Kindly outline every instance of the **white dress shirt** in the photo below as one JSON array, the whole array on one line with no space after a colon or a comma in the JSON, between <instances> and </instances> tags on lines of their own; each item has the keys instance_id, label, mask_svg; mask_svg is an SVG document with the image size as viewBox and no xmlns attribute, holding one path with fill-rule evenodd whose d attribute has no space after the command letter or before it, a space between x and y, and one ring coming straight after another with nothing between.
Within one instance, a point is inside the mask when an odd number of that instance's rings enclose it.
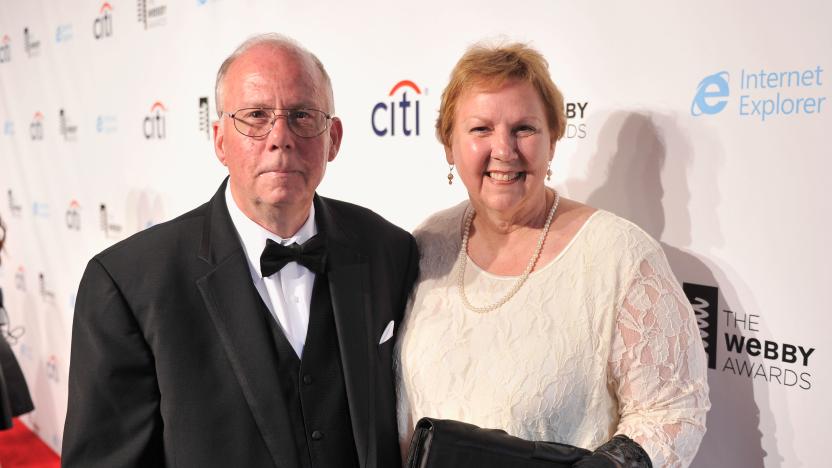
<instances>
[{"instance_id":1,"label":"white dress shirt","mask_svg":"<svg viewBox=\"0 0 832 468\"><path fill-rule=\"evenodd\" d=\"M310 213L305 223L292 237L284 239L265 229L247 217L240 209L234 200L230 190L230 179L225 192L226 201L231 219L237 231L247 258L253 282L264 303L280 325L286 337L298 356L302 356L309 322L311 298L316 274L295 262L290 262L279 271L266 278L261 277L260 258L268 238L283 245L302 244L317 233L314 205L310 207Z\"/></svg>"}]
</instances>

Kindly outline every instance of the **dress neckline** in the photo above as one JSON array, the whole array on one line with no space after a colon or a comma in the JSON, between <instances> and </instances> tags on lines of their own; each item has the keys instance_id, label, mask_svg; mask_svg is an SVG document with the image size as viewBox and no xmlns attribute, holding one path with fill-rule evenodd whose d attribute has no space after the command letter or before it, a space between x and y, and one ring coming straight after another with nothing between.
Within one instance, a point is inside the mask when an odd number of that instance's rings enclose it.
<instances>
[{"instance_id":1,"label":"dress neckline","mask_svg":"<svg viewBox=\"0 0 832 468\"><path fill-rule=\"evenodd\" d=\"M601 209L596 209L584 222L572 238L562 250L550 261L541 267L536 269L529 274L529 279L540 273L544 272L560 261L571 248L574 243L581 237L588 226L598 214L605 211ZM490 278L501 280L515 280L521 275L500 275L487 271L475 262L471 258L466 252L466 258L468 263L478 272ZM468 204L463 211L463 218L468 208ZM462 234L460 229L459 237L461 240Z\"/></svg>"}]
</instances>

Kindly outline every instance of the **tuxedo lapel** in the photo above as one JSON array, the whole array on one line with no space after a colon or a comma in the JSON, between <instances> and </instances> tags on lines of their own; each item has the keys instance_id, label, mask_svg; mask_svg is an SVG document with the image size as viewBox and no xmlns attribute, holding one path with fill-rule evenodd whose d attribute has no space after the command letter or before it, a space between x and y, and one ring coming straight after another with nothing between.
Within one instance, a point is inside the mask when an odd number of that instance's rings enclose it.
<instances>
[{"instance_id":1,"label":"tuxedo lapel","mask_svg":"<svg viewBox=\"0 0 832 468\"><path fill-rule=\"evenodd\" d=\"M319 230L326 235L328 253L327 272L340 353L353 432L360 467L375 466L376 443L374 405L370 403L374 400L375 374L370 367L372 362L370 331L370 286L369 263L356 247L355 242L342 228L336 213L320 197L315 196L316 219Z\"/></svg>"},{"instance_id":2,"label":"tuxedo lapel","mask_svg":"<svg viewBox=\"0 0 832 468\"><path fill-rule=\"evenodd\" d=\"M277 367L277 357L264 315L264 305L252 282L248 264L228 213L224 197L225 183L210 202L204 229L200 257L213 266L212 270L196 281L198 287L226 354L259 430L276 466L283 468L299 467L291 431L285 427L289 420L287 407L281 392Z\"/></svg>"}]
</instances>

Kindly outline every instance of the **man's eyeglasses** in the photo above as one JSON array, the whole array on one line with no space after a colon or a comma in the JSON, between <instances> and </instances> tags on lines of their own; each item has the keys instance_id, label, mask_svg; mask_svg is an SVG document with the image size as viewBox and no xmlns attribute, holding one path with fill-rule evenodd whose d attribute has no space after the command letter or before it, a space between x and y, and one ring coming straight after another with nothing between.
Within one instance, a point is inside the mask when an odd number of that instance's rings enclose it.
<instances>
[{"instance_id":1,"label":"man's eyeglasses","mask_svg":"<svg viewBox=\"0 0 832 468\"><path fill-rule=\"evenodd\" d=\"M223 112L223 114L233 119L236 130L243 135L256 138L266 136L272 129L280 116L286 117L289 129L298 136L305 138L315 137L323 133L327 128L332 116L320 110L304 108L298 109L243 108L231 114Z\"/></svg>"}]
</instances>

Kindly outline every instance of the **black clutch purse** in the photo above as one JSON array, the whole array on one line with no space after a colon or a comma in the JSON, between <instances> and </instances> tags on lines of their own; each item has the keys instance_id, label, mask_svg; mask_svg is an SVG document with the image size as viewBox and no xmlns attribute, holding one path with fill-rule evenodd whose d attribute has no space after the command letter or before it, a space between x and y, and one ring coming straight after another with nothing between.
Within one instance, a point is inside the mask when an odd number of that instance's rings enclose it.
<instances>
[{"instance_id":1,"label":"black clutch purse","mask_svg":"<svg viewBox=\"0 0 832 468\"><path fill-rule=\"evenodd\" d=\"M494 429L485 429L459 421L423 418L418 421L410 445L405 468L487 468L508 467L525 468L529 467L550 468L570 468L574 462L590 454L589 450L569 445L552 442L530 441L509 435L505 431Z\"/></svg>"}]
</instances>

